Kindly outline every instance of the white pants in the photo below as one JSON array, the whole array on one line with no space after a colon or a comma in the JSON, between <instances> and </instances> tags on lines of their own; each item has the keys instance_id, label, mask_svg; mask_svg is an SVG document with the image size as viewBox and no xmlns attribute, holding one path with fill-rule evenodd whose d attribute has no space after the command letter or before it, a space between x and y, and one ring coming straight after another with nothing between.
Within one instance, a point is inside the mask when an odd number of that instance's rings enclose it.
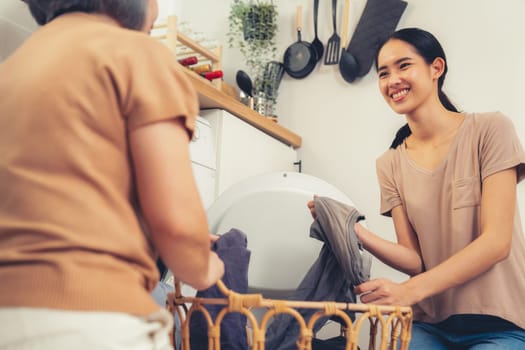
<instances>
[{"instance_id":1,"label":"white pants","mask_svg":"<svg viewBox=\"0 0 525 350\"><path fill-rule=\"evenodd\" d=\"M45 309L27 308L0 308L0 350L28 350L32 349L47 350L173 350L168 335L173 326L173 317L165 310L161 309L156 313L144 318L137 317L123 313L103 312L77 312Z\"/></svg>"}]
</instances>

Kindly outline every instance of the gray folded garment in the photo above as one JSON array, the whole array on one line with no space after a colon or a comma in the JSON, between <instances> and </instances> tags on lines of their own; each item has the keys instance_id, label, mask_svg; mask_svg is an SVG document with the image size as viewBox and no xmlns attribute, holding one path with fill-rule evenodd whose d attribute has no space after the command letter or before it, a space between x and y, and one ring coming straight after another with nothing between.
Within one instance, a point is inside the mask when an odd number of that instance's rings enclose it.
<instances>
[{"instance_id":1,"label":"gray folded garment","mask_svg":"<svg viewBox=\"0 0 525 350\"><path fill-rule=\"evenodd\" d=\"M354 223L365 218L353 207L326 197L316 197L315 201L316 219L310 227L310 237L325 242L317 259L306 274L290 299L306 301L331 301L347 303L355 303L357 298L353 290L355 286L369 279L372 259L371 255L363 250L354 229ZM265 347L272 350L290 350L297 349L296 343L299 333L299 326L295 319L287 314L278 314L267 329ZM306 321L318 310L303 308L296 309ZM313 329L314 333L321 329L330 317L323 317L315 323ZM353 312L346 310L346 312L352 320L356 317ZM332 317L336 322L343 322L337 317Z\"/></svg>"},{"instance_id":2,"label":"gray folded garment","mask_svg":"<svg viewBox=\"0 0 525 350\"><path fill-rule=\"evenodd\" d=\"M372 260L372 256L364 250L354 230L354 224L365 217L353 207L327 197L317 197L314 201L316 214L317 218L310 228L310 236L326 243L330 248L346 278L355 286L369 280Z\"/></svg>"}]
</instances>

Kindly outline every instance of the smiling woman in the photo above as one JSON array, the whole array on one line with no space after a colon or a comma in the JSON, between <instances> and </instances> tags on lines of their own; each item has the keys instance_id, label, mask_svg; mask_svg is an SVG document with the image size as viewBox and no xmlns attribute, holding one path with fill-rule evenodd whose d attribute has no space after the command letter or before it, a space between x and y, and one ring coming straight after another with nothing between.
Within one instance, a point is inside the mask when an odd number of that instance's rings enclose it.
<instances>
[{"instance_id":1,"label":"smiling woman","mask_svg":"<svg viewBox=\"0 0 525 350\"><path fill-rule=\"evenodd\" d=\"M439 77L437 79L437 96L441 104L449 111L454 112L458 112L458 110L452 103L442 89L448 69L446 57L445 53L442 47L435 37L430 33L416 28L399 30L392 35L388 41L398 50L407 53L407 57L399 57L392 68L385 65L379 66L379 54L388 54L383 50L378 50L378 57L376 57L376 69L378 73L380 89L388 104L393 97L388 96L389 80L386 80L391 69L399 72L408 71L407 74L412 73L408 68L415 63L419 65L426 65L426 69L434 68L438 70ZM396 148L407 137L412 133L407 123L398 132L390 148ZM400 91L394 92L398 98L407 94L409 90L406 88ZM399 84L391 87L399 89Z\"/></svg>"},{"instance_id":2,"label":"smiling woman","mask_svg":"<svg viewBox=\"0 0 525 350\"><path fill-rule=\"evenodd\" d=\"M411 349L440 349L454 347L477 349L476 345L490 343L495 348L522 348L525 344L525 318L520 310L524 309L525 278L521 264L525 259L525 241L516 206L516 184L525 178L525 154L510 119L498 112L484 113L459 113L442 91L447 69L446 57L440 44L432 34L416 27L397 31L381 45L376 61L379 88L386 102L395 112L405 115L407 122L398 132L389 150L377 160L377 172L381 193L381 214L392 217L397 237L397 243L386 241L358 224L355 229L365 248L385 263L413 277L399 284L382 279L367 281L355 289L364 303L413 305L415 321L412 332ZM475 327L480 322L490 324L490 329Z\"/></svg>"}]
</instances>

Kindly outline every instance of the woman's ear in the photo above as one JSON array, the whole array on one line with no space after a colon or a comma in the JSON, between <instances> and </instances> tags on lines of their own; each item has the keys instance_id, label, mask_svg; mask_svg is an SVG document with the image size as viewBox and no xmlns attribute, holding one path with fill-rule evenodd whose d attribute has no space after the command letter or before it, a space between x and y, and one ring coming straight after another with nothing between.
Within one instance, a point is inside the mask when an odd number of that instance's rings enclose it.
<instances>
[{"instance_id":1,"label":"woman's ear","mask_svg":"<svg viewBox=\"0 0 525 350\"><path fill-rule=\"evenodd\" d=\"M435 58L431 65L433 76L436 80L439 79L444 72L446 63L444 59L440 57L436 57L438 58Z\"/></svg>"}]
</instances>

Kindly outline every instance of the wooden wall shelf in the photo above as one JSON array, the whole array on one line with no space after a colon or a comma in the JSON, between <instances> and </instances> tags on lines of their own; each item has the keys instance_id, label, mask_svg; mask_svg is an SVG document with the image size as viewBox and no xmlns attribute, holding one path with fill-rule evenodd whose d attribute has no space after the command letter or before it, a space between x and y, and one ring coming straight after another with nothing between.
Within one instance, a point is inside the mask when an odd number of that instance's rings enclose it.
<instances>
[{"instance_id":1,"label":"wooden wall shelf","mask_svg":"<svg viewBox=\"0 0 525 350\"><path fill-rule=\"evenodd\" d=\"M218 90L205 79L198 76L189 71L188 76L193 83L198 93L201 109L211 109L216 108L225 110L284 143L298 149L302 142L302 138L298 135L280 125L274 121L265 117L228 95Z\"/></svg>"},{"instance_id":2,"label":"wooden wall shelf","mask_svg":"<svg viewBox=\"0 0 525 350\"><path fill-rule=\"evenodd\" d=\"M298 135L283 127L273 120L262 115L251 109L233 97L221 91L221 80L217 79L211 82L197 74L189 69L184 69L199 94L200 109L223 109L286 144L294 148L300 148L303 139ZM175 16L170 16L165 24L156 24L155 29L163 29L167 32L160 35L152 35L160 40L166 40L166 45L176 54L176 49L177 45L184 45L189 47L194 51L207 58L213 63L214 69L222 69L222 48L220 47L214 50L208 50L181 33L177 33L177 20Z\"/></svg>"}]
</instances>

